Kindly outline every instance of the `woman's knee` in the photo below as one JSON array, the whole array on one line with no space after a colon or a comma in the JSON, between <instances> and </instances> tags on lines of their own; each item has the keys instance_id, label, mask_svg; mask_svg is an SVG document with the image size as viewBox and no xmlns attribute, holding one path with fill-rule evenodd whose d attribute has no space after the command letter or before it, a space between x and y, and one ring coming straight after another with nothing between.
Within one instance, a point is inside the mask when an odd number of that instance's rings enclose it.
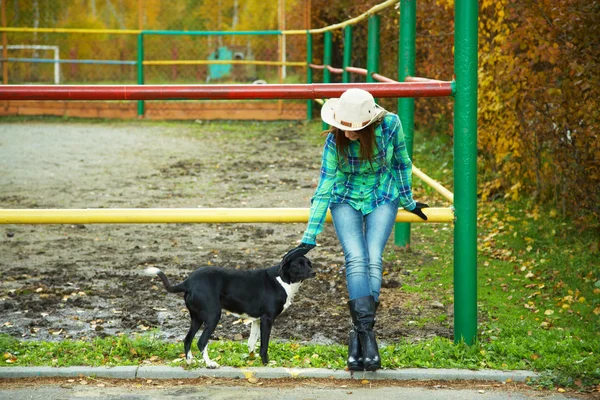
<instances>
[{"instance_id":1,"label":"woman's knee","mask_svg":"<svg viewBox=\"0 0 600 400\"><path fill-rule=\"evenodd\" d=\"M369 268L368 261L367 257L358 255L354 256L347 256L345 260L346 262L346 271L347 275L363 274L368 275L369 273Z\"/></svg>"}]
</instances>

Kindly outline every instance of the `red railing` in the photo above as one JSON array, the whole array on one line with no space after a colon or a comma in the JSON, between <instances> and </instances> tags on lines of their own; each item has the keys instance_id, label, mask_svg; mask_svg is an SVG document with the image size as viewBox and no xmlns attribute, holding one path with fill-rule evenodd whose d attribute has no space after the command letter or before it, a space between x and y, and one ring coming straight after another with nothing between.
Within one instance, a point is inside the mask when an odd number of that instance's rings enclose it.
<instances>
[{"instance_id":1,"label":"red railing","mask_svg":"<svg viewBox=\"0 0 600 400\"><path fill-rule=\"evenodd\" d=\"M435 97L450 96L452 92L451 82L430 81L426 82L374 83L334 84L277 84L255 85L109 85L14 85L0 86L0 100L180 100L203 99L223 100L244 99L309 99L338 97L346 90L352 88L360 88L369 91L374 97Z\"/></svg>"}]
</instances>

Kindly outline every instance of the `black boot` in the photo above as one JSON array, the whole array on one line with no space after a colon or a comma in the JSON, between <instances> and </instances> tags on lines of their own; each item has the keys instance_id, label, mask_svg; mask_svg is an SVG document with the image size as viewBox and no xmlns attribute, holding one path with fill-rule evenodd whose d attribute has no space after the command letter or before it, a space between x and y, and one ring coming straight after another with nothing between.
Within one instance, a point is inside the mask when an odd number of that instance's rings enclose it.
<instances>
[{"instance_id":1,"label":"black boot","mask_svg":"<svg viewBox=\"0 0 600 400\"><path fill-rule=\"evenodd\" d=\"M352 326L349 334L348 353L348 357L347 362L348 370L353 371L363 371L364 369L362 351L360 344L359 337L353 325Z\"/></svg>"},{"instance_id":2,"label":"black boot","mask_svg":"<svg viewBox=\"0 0 600 400\"><path fill-rule=\"evenodd\" d=\"M349 371L364 371L363 357L359 337L352 322L351 323L351 329L349 334L347 366ZM379 305L379 302L375 302L375 310L376 312Z\"/></svg>"},{"instance_id":3,"label":"black boot","mask_svg":"<svg viewBox=\"0 0 600 400\"><path fill-rule=\"evenodd\" d=\"M348 303L355 330L357 334L362 352L364 369L368 371L375 371L381 367L381 362L375 337L373 330L375 320L376 304L372 296L365 296L349 301Z\"/></svg>"}]
</instances>

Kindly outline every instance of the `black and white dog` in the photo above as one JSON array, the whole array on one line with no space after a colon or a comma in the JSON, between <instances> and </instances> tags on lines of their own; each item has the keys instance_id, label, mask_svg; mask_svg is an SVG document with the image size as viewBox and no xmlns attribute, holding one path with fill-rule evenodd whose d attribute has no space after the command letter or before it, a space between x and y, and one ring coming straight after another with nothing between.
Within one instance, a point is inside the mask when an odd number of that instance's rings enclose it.
<instances>
[{"instance_id":1,"label":"black and white dog","mask_svg":"<svg viewBox=\"0 0 600 400\"><path fill-rule=\"evenodd\" d=\"M293 261L264 269L244 271L226 269L218 267L203 267L196 270L180 284L172 285L164 273L157 268L151 267L144 271L151 275L158 275L168 292L173 293L183 292L186 305L190 313L191 326L184 340L184 348L188 364L192 362L191 343L203 323L204 329L198 341L198 347L208 368L218 368L219 364L208 357L207 344L221 317L221 310L224 309L243 318L248 318L252 320L251 332L248 341L249 352L253 354L260 331L260 354L263 364L268 364L268 344L272 326L275 319L290 306L295 295L304 280L315 276L310 260L305 257L301 257Z\"/></svg>"}]
</instances>

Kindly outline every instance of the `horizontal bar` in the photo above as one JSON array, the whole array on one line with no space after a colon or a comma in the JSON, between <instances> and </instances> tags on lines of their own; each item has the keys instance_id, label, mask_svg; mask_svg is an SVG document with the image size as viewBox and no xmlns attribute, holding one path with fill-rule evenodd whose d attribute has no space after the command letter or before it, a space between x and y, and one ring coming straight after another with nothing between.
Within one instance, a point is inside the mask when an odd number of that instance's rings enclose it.
<instances>
[{"instance_id":1,"label":"horizontal bar","mask_svg":"<svg viewBox=\"0 0 600 400\"><path fill-rule=\"evenodd\" d=\"M330 71L334 73L343 73L343 69L341 68L335 68L329 65L325 66L326 65L309 64L308 66L313 69L317 69L322 70L326 68ZM366 75L368 70L364 69L355 67L349 67L351 66L347 67L346 66L346 71L363 75L367 76Z\"/></svg>"},{"instance_id":2,"label":"horizontal bar","mask_svg":"<svg viewBox=\"0 0 600 400\"><path fill-rule=\"evenodd\" d=\"M365 76L367 75L367 71L366 69L354 67L348 66L347 68L346 66L346 71L353 73L356 73Z\"/></svg>"},{"instance_id":3,"label":"horizontal bar","mask_svg":"<svg viewBox=\"0 0 600 400\"><path fill-rule=\"evenodd\" d=\"M19 62L44 63L76 64L95 64L102 65L100 64L113 65L135 65L138 63L135 61L107 60L87 60L65 59L50 59L28 58L9 58L5 59L0 59L0 61Z\"/></svg>"},{"instance_id":4,"label":"horizontal bar","mask_svg":"<svg viewBox=\"0 0 600 400\"><path fill-rule=\"evenodd\" d=\"M439 80L426 78L420 77L416 77L408 76L405 78L405 82L445 82L441 80Z\"/></svg>"},{"instance_id":5,"label":"horizontal bar","mask_svg":"<svg viewBox=\"0 0 600 400\"><path fill-rule=\"evenodd\" d=\"M392 79L376 73L372 73L371 75L376 81L381 82L385 82L392 83L399 82L397 81Z\"/></svg>"},{"instance_id":6,"label":"horizontal bar","mask_svg":"<svg viewBox=\"0 0 600 400\"><path fill-rule=\"evenodd\" d=\"M341 84L288 84L240 85L0 85L0 100L159 100L224 99L307 99L340 97L342 93L351 88L360 88L368 91L375 97L387 98L408 97L435 97L450 96L452 92L451 82L438 82L402 83L363 83Z\"/></svg>"},{"instance_id":7,"label":"horizontal bar","mask_svg":"<svg viewBox=\"0 0 600 400\"><path fill-rule=\"evenodd\" d=\"M288 66L298 66L305 67L307 62L292 62L270 61L240 60L148 60L143 62L143 65L200 65L223 64L258 65L268 65L279 66L283 65ZM19 58L13 58L1 59L0 57L0 61L19 62L44 63L79 64L96 64L119 65L136 65L138 61L104 60L89 60L67 59L59 59Z\"/></svg>"},{"instance_id":8,"label":"horizontal bar","mask_svg":"<svg viewBox=\"0 0 600 400\"><path fill-rule=\"evenodd\" d=\"M283 35L300 35L300 34L304 35L310 33L310 31L308 30L284 30L282 31L281 31Z\"/></svg>"},{"instance_id":9,"label":"horizontal bar","mask_svg":"<svg viewBox=\"0 0 600 400\"><path fill-rule=\"evenodd\" d=\"M413 174L418 176L422 180L447 199L452 203L454 203L454 197L453 193L442 185L437 181L427 175L418 168L413 164L412 169Z\"/></svg>"},{"instance_id":10,"label":"horizontal bar","mask_svg":"<svg viewBox=\"0 0 600 400\"><path fill-rule=\"evenodd\" d=\"M315 69L323 69L327 68L331 72L337 74L342 74L345 70L342 68L336 68L329 65L326 66L324 65L309 64L308 67ZM372 73L372 77L377 81L381 82L394 83L398 83L398 81L392 79L376 73ZM349 66L346 67L346 71L351 73L355 73L366 76L368 71L366 69ZM441 80L437 82L442 82Z\"/></svg>"},{"instance_id":11,"label":"horizontal bar","mask_svg":"<svg viewBox=\"0 0 600 400\"><path fill-rule=\"evenodd\" d=\"M268 30L246 31L189 31L173 30L175 31L167 30L144 30L140 32L145 35L173 35L200 36L225 36L248 35L282 35L282 30Z\"/></svg>"},{"instance_id":12,"label":"horizontal bar","mask_svg":"<svg viewBox=\"0 0 600 400\"><path fill-rule=\"evenodd\" d=\"M341 74L345 71L341 68L335 68L329 65L327 65L326 68L332 73L339 74Z\"/></svg>"},{"instance_id":13,"label":"horizontal bar","mask_svg":"<svg viewBox=\"0 0 600 400\"><path fill-rule=\"evenodd\" d=\"M163 223L307 223L309 215L309 208L178 208L150 208L148 209L0 209L0 224L123 224L138 223L142 224ZM454 214L451 208L427 208L422 211L428 216L427 222L440 222L449 223L454 221ZM404 210L399 210L396 218L397 222L425 222L420 217ZM328 211L327 222L331 222L331 216Z\"/></svg>"},{"instance_id":14,"label":"horizontal bar","mask_svg":"<svg viewBox=\"0 0 600 400\"><path fill-rule=\"evenodd\" d=\"M129 34L160 35L177 35L200 36L223 36L246 35L283 35L282 31L278 30L241 31L179 31L157 30L127 30L105 29L84 29L62 28L34 28L0 27L0 32L41 33L67 33L90 34Z\"/></svg>"},{"instance_id":15,"label":"horizontal bar","mask_svg":"<svg viewBox=\"0 0 600 400\"><path fill-rule=\"evenodd\" d=\"M143 61L143 65L202 65L223 64L254 65L293 66L298 66L305 67L307 62L292 62L270 61L242 60L147 60Z\"/></svg>"},{"instance_id":16,"label":"horizontal bar","mask_svg":"<svg viewBox=\"0 0 600 400\"><path fill-rule=\"evenodd\" d=\"M0 27L0 32L22 32L29 33L27 32L36 33L72 33L95 34L138 34L142 32L141 30L128 30L106 29L84 29L62 28L26 28L4 27Z\"/></svg>"}]
</instances>

